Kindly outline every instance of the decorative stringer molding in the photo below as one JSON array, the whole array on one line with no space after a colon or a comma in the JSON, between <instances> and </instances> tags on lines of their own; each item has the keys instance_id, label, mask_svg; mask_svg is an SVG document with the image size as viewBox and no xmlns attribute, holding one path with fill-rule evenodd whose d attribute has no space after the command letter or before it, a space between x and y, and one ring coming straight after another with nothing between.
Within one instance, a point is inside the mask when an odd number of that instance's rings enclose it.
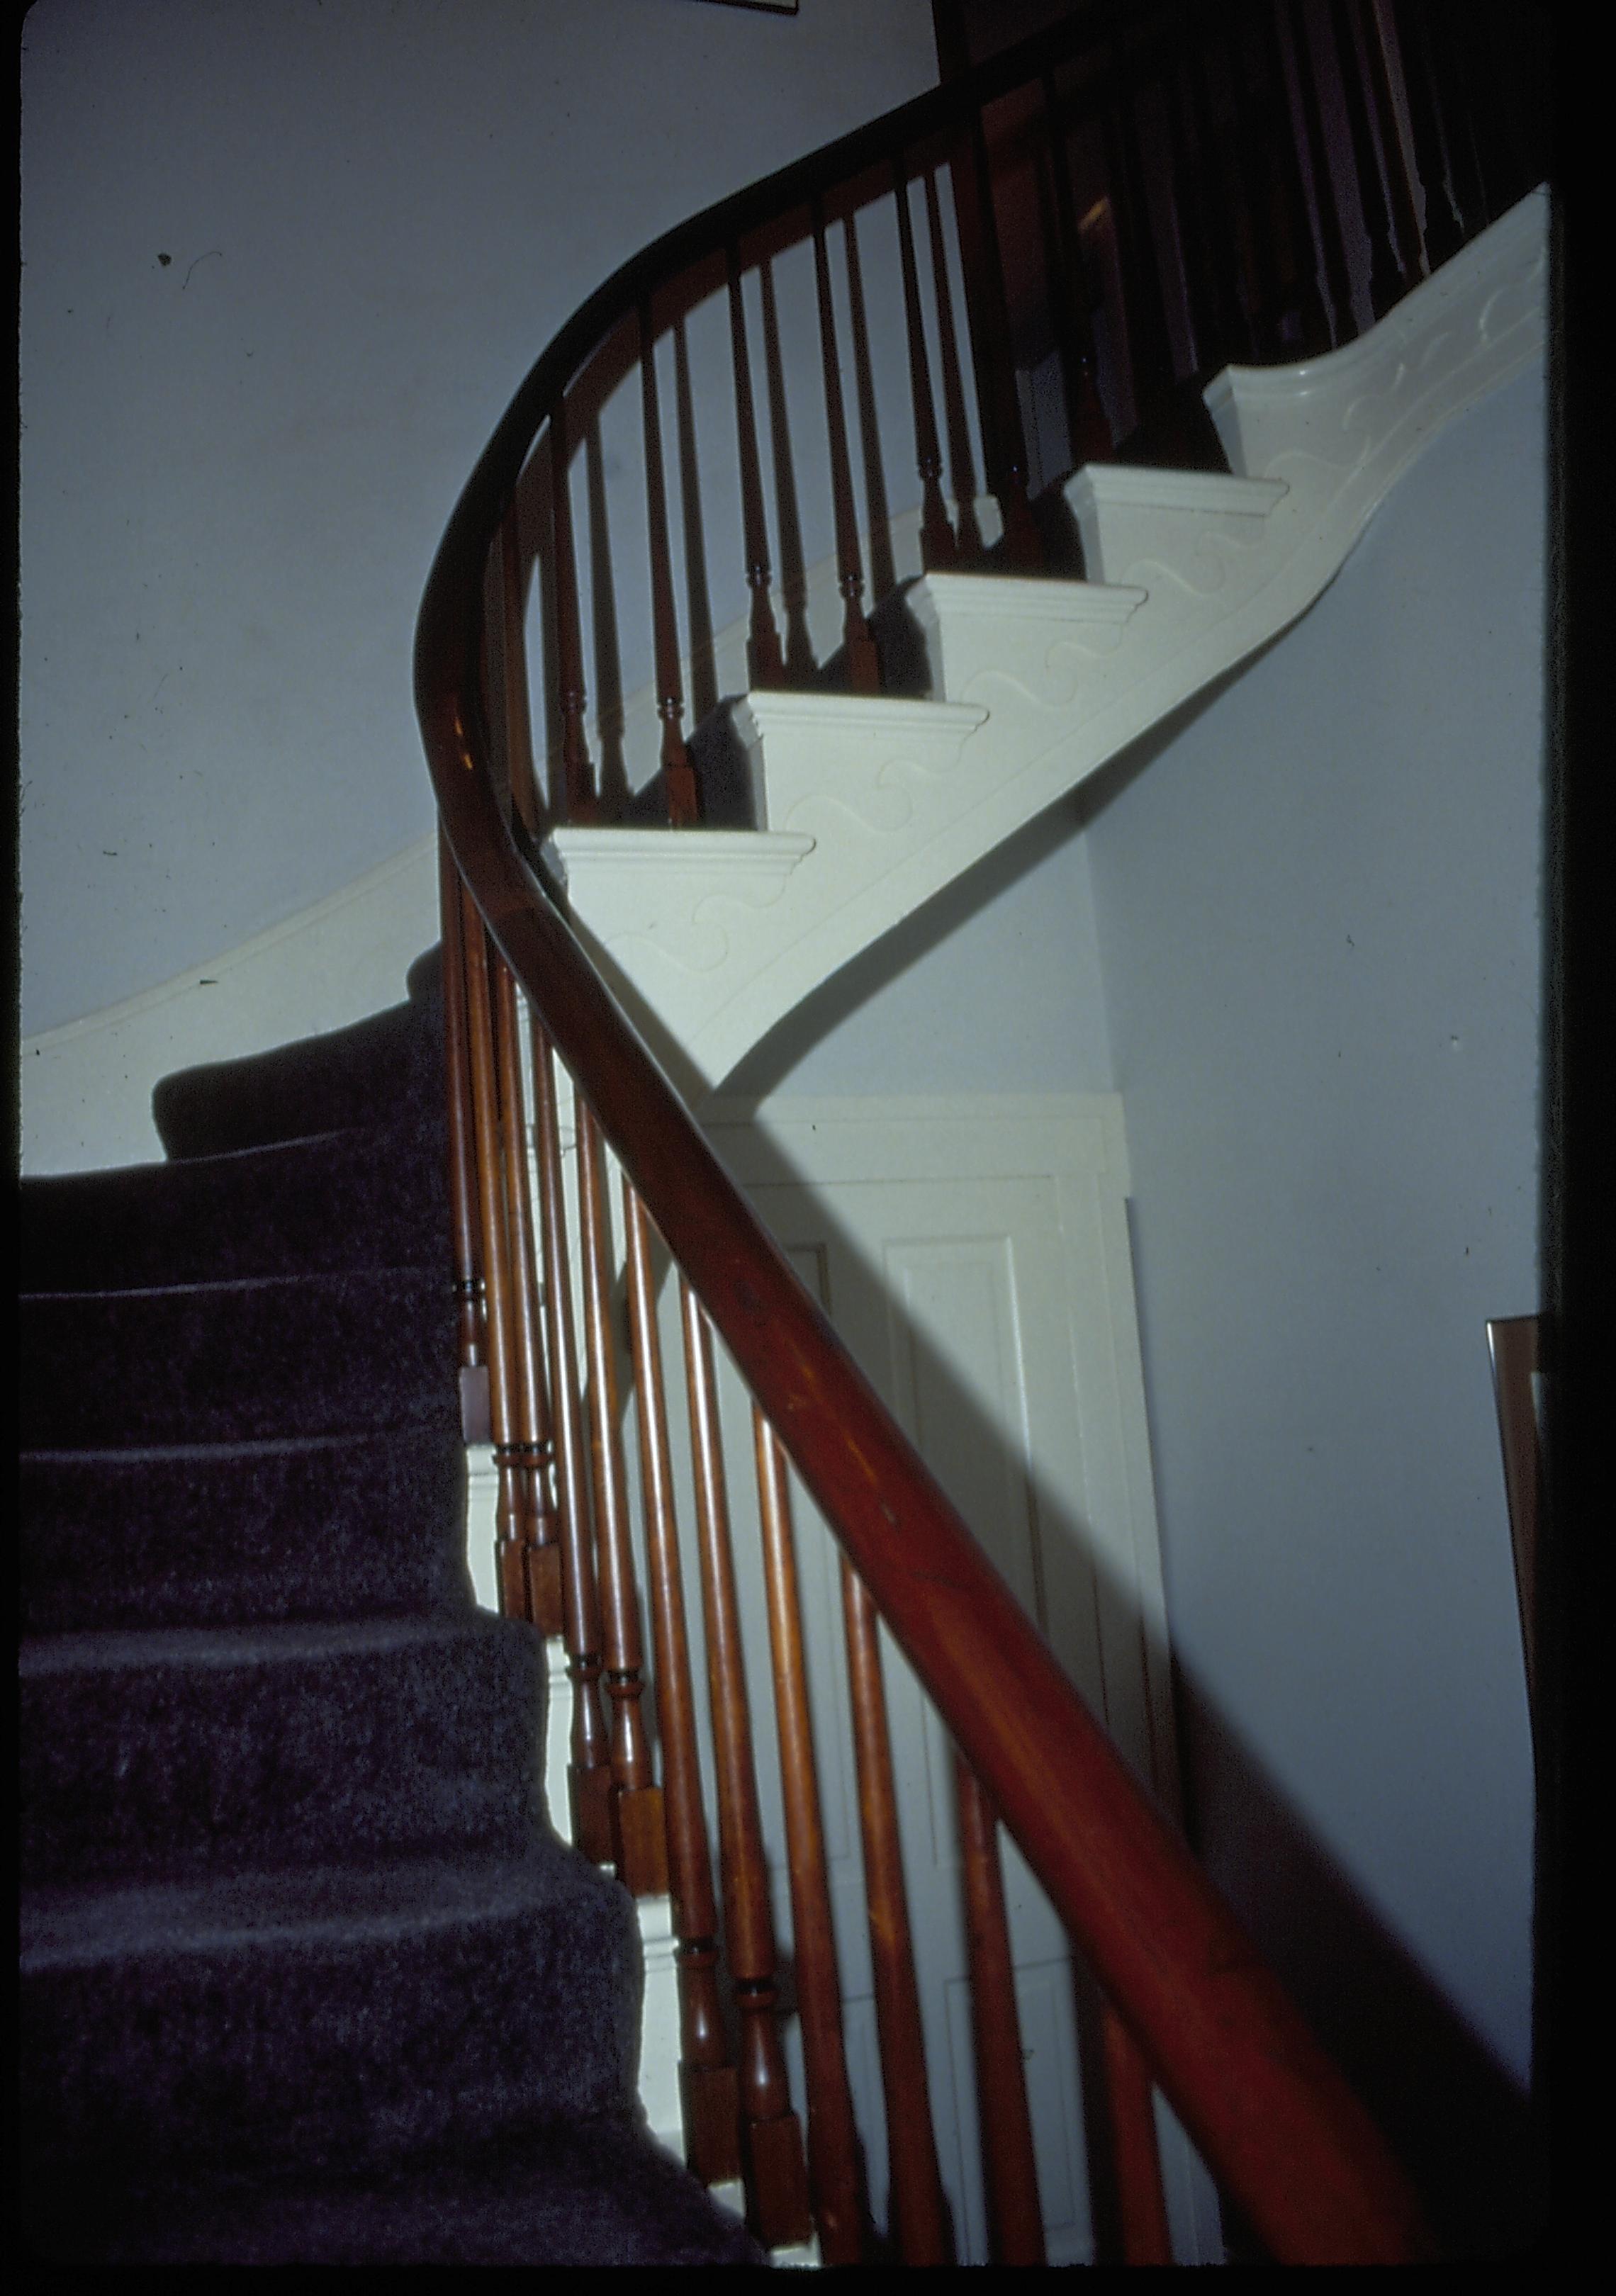
<instances>
[{"instance_id":1,"label":"decorative stringer molding","mask_svg":"<svg viewBox=\"0 0 1616 2296\"><path fill-rule=\"evenodd\" d=\"M1321 594L1402 472L1447 424L1538 356L1546 336L1547 193L1532 193L1352 345L1298 365L1226 369L1204 395L1235 476L1089 464L1065 484L1091 578L1082 582L932 571L906 594L924 643L933 700L753 692L725 706L749 764L760 829L669 833L561 827L545 849L592 953L650 1038L692 1081L710 1088L783 1017L842 964L1193 696L1283 631Z\"/></svg>"}]
</instances>

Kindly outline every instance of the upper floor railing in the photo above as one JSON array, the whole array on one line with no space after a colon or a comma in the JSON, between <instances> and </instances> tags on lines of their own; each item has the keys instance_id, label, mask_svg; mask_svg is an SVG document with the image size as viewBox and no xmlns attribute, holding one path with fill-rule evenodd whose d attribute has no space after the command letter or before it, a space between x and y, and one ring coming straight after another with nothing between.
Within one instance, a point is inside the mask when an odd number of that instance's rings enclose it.
<instances>
[{"instance_id":1,"label":"upper floor railing","mask_svg":"<svg viewBox=\"0 0 1616 2296\"><path fill-rule=\"evenodd\" d=\"M1375 2131L813 1302L614 1002L532 862L544 835L567 821L744 819L705 732L720 696L749 683L880 683L882 605L911 571L958 564L1079 570L1046 481L1084 458L1206 456L1193 387L1230 357L1295 357L1344 340L1538 177L1534 118L1496 53L1508 10L1377 4L1134 6L1096 0L1066 24L695 218L623 266L561 331L526 379L471 477L434 562L416 634L417 702L442 816L452 1133L465 1365L487 1382L499 1480L501 1587L507 1608L565 1637L573 1686L570 1770L578 1842L640 1891L671 1890L679 1948L683 2087L692 2164L710 2181L743 2171L755 2224L775 2243L816 2228L827 2262L867 2254L871 2215L846 2075L785 1462L841 1544L846 1652L898 2250L909 2261L947 2260L946 2212L930 2123L875 1620L885 1620L954 1739L988 2208L999 2257L1036 2262L1044 2251L994 1831L1003 1819L1102 1988L1110 2148L1128 2256L1168 2254L1149 2083L1159 2082L1219 2181L1277 2259L1390 2261L1426 2252L1417 2207ZM717 1398L715 1333L751 1390L807 2103L807 2155L785 2073ZM670 1408L659 1298L669 1261L677 1275L684 1411ZM686 1429L698 1555L682 1554L670 1445ZM699 1731L685 1607L687 1580L703 1616L710 1719ZM718 1886L704 1797L716 1799Z\"/></svg>"}]
</instances>

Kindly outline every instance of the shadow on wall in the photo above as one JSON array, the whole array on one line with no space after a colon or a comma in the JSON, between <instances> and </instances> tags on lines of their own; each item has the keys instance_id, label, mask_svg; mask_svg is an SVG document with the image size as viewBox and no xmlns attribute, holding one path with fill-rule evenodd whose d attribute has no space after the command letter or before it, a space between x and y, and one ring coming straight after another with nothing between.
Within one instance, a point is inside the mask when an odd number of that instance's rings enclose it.
<instances>
[{"instance_id":1,"label":"shadow on wall","mask_svg":"<svg viewBox=\"0 0 1616 2296\"><path fill-rule=\"evenodd\" d=\"M1317 2038L1344 2072L1422 2194L1442 2253L1449 2259L1505 2255L1531 2247L1547 2226L1548 2187L1541 2136L1528 2100L1383 1927L1226 1720L1180 1669L1175 1687L1192 1841L1208 1870L1305 2013ZM1231 2261L1260 2261L1260 2252L1225 2205Z\"/></svg>"}]
</instances>

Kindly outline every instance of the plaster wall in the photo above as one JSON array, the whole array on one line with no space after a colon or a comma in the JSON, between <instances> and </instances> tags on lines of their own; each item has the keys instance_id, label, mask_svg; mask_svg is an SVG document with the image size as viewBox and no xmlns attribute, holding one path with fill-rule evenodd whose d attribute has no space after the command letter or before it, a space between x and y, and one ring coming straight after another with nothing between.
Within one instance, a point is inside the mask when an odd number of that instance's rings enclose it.
<instances>
[{"instance_id":1,"label":"plaster wall","mask_svg":"<svg viewBox=\"0 0 1616 2296\"><path fill-rule=\"evenodd\" d=\"M1112 1068L1088 856L1078 796L1055 808L949 886L800 1006L726 1078L723 1090L740 1095L1100 1093L1111 1090Z\"/></svg>"},{"instance_id":2,"label":"plaster wall","mask_svg":"<svg viewBox=\"0 0 1616 2296\"><path fill-rule=\"evenodd\" d=\"M1279 1836L1291 1828L1516 2081L1530 2060L1532 1775L1519 1630L1484 1321L1537 1309L1545 401L1540 368L1503 387L1439 439L1384 504L1337 578L1300 625L1123 773L1087 834L1114 1078L1127 1108L1143 1337L1171 1630L1185 1690L1202 1850L1282 1964L1324 2004L1345 1986L1282 1867Z\"/></svg>"},{"instance_id":3,"label":"plaster wall","mask_svg":"<svg viewBox=\"0 0 1616 2296\"><path fill-rule=\"evenodd\" d=\"M164 982L348 885L422 839L432 824L410 694L409 644L422 581L455 496L506 398L550 333L621 260L684 216L922 91L937 78L930 0L816 0L795 17L675 0L258 0L250 8L209 0L37 0L22 33L22 732L23 1033L51 1029Z\"/></svg>"}]
</instances>

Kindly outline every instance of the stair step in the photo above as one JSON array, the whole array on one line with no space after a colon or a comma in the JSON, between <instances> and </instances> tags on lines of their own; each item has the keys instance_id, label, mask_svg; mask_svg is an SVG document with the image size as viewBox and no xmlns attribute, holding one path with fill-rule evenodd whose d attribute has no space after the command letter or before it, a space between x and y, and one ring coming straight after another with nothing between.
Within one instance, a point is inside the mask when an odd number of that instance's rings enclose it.
<instances>
[{"instance_id":1,"label":"stair step","mask_svg":"<svg viewBox=\"0 0 1616 2296\"><path fill-rule=\"evenodd\" d=\"M111 2205L102 2183L34 2198L29 2213L37 2254L51 2262L92 2264L595 2266L765 2266L768 2259L738 2219L717 2207L679 2165L628 2117L519 2128L480 2146L456 2146L364 2176L305 2174L174 2185L158 2178L119 2193Z\"/></svg>"},{"instance_id":2,"label":"stair step","mask_svg":"<svg viewBox=\"0 0 1616 2296\"><path fill-rule=\"evenodd\" d=\"M21 1184L20 1289L26 1292L103 1290L410 1263L446 1224L444 1127L427 1119L386 1131L353 1129L173 1162L91 1173L25 1178Z\"/></svg>"},{"instance_id":3,"label":"stair step","mask_svg":"<svg viewBox=\"0 0 1616 2296\"><path fill-rule=\"evenodd\" d=\"M932 700L770 691L751 693L730 706L735 732L746 753L759 818L773 831L816 832L828 811L840 813L878 832L903 827L913 813L912 784L957 772L970 740L988 718L981 707Z\"/></svg>"},{"instance_id":4,"label":"stair step","mask_svg":"<svg viewBox=\"0 0 1616 2296\"><path fill-rule=\"evenodd\" d=\"M639 1948L628 1895L551 1837L539 1837L521 1858L435 1858L234 1875L195 1885L25 1892L21 1905L21 2014L23 2094L29 2098L24 2185L183 2162L187 2177L214 2167L360 2173L447 2142L469 2148L515 2124L624 2114L632 2110Z\"/></svg>"},{"instance_id":5,"label":"stair step","mask_svg":"<svg viewBox=\"0 0 1616 2296\"><path fill-rule=\"evenodd\" d=\"M1289 491L1284 480L1112 464L1085 466L1067 482L1062 491L1079 529L1086 566L1092 579L1127 585L1142 579L1144 563L1176 575L1194 590L1212 586L1219 578L1218 545L1244 546L1261 540L1266 521Z\"/></svg>"},{"instance_id":6,"label":"stair step","mask_svg":"<svg viewBox=\"0 0 1616 2296\"><path fill-rule=\"evenodd\" d=\"M34 1883L112 1878L142 1867L319 1865L437 1851L518 1852L545 1819L534 1742L543 1726L546 1684L542 1641L529 1626L475 1612L454 1620L389 1620L70 1635L27 1641L21 1651L21 1871Z\"/></svg>"},{"instance_id":7,"label":"stair step","mask_svg":"<svg viewBox=\"0 0 1616 2296\"><path fill-rule=\"evenodd\" d=\"M456 1309L447 1269L414 1267L123 1291L30 1294L21 1300L21 1430L24 1449L139 1447L327 1434L406 1423L449 1426L457 1422Z\"/></svg>"},{"instance_id":8,"label":"stair step","mask_svg":"<svg viewBox=\"0 0 1616 2296\"><path fill-rule=\"evenodd\" d=\"M428 980L422 996L345 1028L233 1062L204 1065L162 1078L152 1094L152 1115L167 1154L176 1159L221 1153L397 1119L409 1111L433 1115L443 1106L442 1004Z\"/></svg>"},{"instance_id":9,"label":"stair step","mask_svg":"<svg viewBox=\"0 0 1616 2296\"><path fill-rule=\"evenodd\" d=\"M20 1461L21 1628L27 1635L465 1611L472 1602L464 1546L465 1456L456 1427L389 1426L372 1432L223 1446L185 1444L160 1449L27 1452Z\"/></svg>"}]
</instances>

